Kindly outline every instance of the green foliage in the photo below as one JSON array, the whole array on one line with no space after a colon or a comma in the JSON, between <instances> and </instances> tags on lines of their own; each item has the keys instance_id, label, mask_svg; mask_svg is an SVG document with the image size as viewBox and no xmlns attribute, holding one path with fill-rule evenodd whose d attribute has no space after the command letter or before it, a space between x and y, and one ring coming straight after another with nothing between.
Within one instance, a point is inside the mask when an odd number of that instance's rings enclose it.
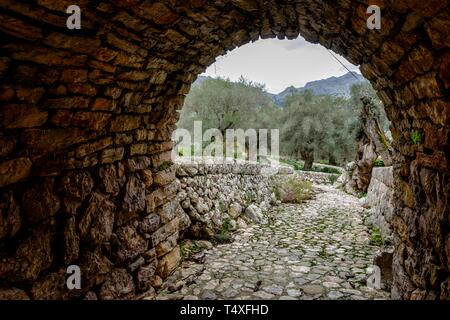
<instances>
[{"instance_id":1,"label":"green foliage","mask_svg":"<svg viewBox=\"0 0 450 320\"><path fill-rule=\"evenodd\" d=\"M227 208L225 204L221 201L219 203L219 209L222 213L226 212Z\"/></svg>"},{"instance_id":2,"label":"green foliage","mask_svg":"<svg viewBox=\"0 0 450 320\"><path fill-rule=\"evenodd\" d=\"M342 173L339 169L331 167L314 165L310 170L305 170L304 165L296 160L292 159L280 159L280 162L287 164L291 166L297 171L309 171L323 173L336 174L340 175Z\"/></svg>"},{"instance_id":3,"label":"green foliage","mask_svg":"<svg viewBox=\"0 0 450 320\"><path fill-rule=\"evenodd\" d=\"M328 177L330 184L333 184L338 180L339 176L337 175L331 175Z\"/></svg>"},{"instance_id":4,"label":"green foliage","mask_svg":"<svg viewBox=\"0 0 450 320\"><path fill-rule=\"evenodd\" d=\"M230 218L224 218L222 222L221 229L219 230L219 234L222 236L226 236L228 235L231 228L232 227L231 220Z\"/></svg>"},{"instance_id":5,"label":"green foliage","mask_svg":"<svg viewBox=\"0 0 450 320\"><path fill-rule=\"evenodd\" d=\"M381 159L377 159L373 161L373 166L376 167L384 167L385 165L383 160Z\"/></svg>"},{"instance_id":6,"label":"green foliage","mask_svg":"<svg viewBox=\"0 0 450 320\"><path fill-rule=\"evenodd\" d=\"M199 85L193 87L187 96L177 126L193 132L193 127L194 121L202 121L203 129L205 131L211 128L217 128L224 134L227 129L238 129L257 128L266 121L266 114L262 110L267 111L267 113L274 113L275 107L269 96L265 93L263 85L249 81L243 78L236 82L232 82L225 79L218 78L206 80Z\"/></svg>"},{"instance_id":7,"label":"green foliage","mask_svg":"<svg viewBox=\"0 0 450 320\"><path fill-rule=\"evenodd\" d=\"M360 199L367 197L367 192L357 192L357 198Z\"/></svg>"},{"instance_id":8,"label":"green foliage","mask_svg":"<svg viewBox=\"0 0 450 320\"><path fill-rule=\"evenodd\" d=\"M276 107L263 85L242 78L237 82L232 82L226 79L208 79L193 87L187 96L177 126L186 129L192 133L194 121L202 121L203 131L216 127L224 136L227 129L280 129L280 152L282 156L304 160L306 164L298 163L290 163L297 171L306 169L320 172L341 173L334 171L329 172L324 169L311 168L315 158L322 164L343 165L354 159L356 151L356 145L355 141L362 130L359 117L362 106L360 98L366 96L372 97L375 104L372 112L378 116L383 130L388 130L389 124L384 112L383 107L375 92L369 83L365 83L352 87L351 96L347 98L324 96L316 96L308 91L292 94L285 99L283 107ZM189 150L181 150L182 155L189 155ZM389 145L385 135L383 142Z\"/></svg>"},{"instance_id":9,"label":"green foliage","mask_svg":"<svg viewBox=\"0 0 450 320\"><path fill-rule=\"evenodd\" d=\"M380 127L385 131L389 131L390 122L388 120L382 103L377 95L376 91L373 88L369 82L365 82L360 84L354 85L351 89L351 96L349 100L349 104L353 111L355 115L358 115L361 108L361 103L360 98L364 96L370 97L374 103L374 107L371 111L379 120Z\"/></svg>"},{"instance_id":10,"label":"green foliage","mask_svg":"<svg viewBox=\"0 0 450 320\"><path fill-rule=\"evenodd\" d=\"M321 159L322 162L342 165L354 158L355 150L355 141L357 133L359 119L353 108L349 106L350 101L340 98L325 96L314 96L310 92L306 91L301 93L293 94L286 99L281 118L281 150L282 154L290 157L305 160L304 168L310 169L314 159Z\"/></svg>"},{"instance_id":11,"label":"green foliage","mask_svg":"<svg viewBox=\"0 0 450 320\"><path fill-rule=\"evenodd\" d=\"M423 137L422 133L417 131L413 131L411 134L411 141L413 145L419 145L423 143Z\"/></svg>"},{"instance_id":12,"label":"green foliage","mask_svg":"<svg viewBox=\"0 0 450 320\"><path fill-rule=\"evenodd\" d=\"M385 134L383 133L385 132L381 132L377 130L377 132L382 142L385 149L386 150L388 150L390 147L390 143L387 138Z\"/></svg>"},{"instance_id":13,"label":"green foliage","mask_svg":"<svg viewBox=\"0 0 450 320\"><path fill-rule=\"evenodd\" d=\"M186 258L187 254L186 248L184 240L181 240L179 244L180 250L181 258L184 259Z\"/></svg>"},{"instance_id":14,"label":"green foliage","mask_svg":"<svg viewBox=\"0 0 450 320\"><path fill-rule=\"evenodd\" d=\"M173 163L169 161L167 161L163 163L157 168L157 171L163 171L171 167Z\"/></svg>"},{"instance_id":15,"label":"green foliage","mask_svg":"<svg viewBox=\"0 0 450 320\"><path fill-rule=\"evenodd\" d=\"M325 173L336 174L341 174L341 171L339 169L331 167L319 166L313 166L312 170L310 171L317 172Z\"/></svg>"},{"instance_id":16,"label":"green foliage","mask_svg":"<svg viewBox=\"0 0 450 320\"><path fill-rule=\"evenodd\" d=\"M293 159L280 159L280 162L287 164L293 167L295 171L303 170L304 168L303 164Z\"/></svg>"},{"instance_id":17,"label":"green foliage","mask_svg":"<svg viewBox=\"0 0 450 320\"><path fill-rule=\"evenodd\" d=\"M179 243L181 258L183 259L187 259L192 256L192 255L201 251L203 247L199 246L198 242L194 240L192 241L181 240L180 245Z\"/></svg>"},{"instance_id":18,"label":"green foliage","mask_svg":"<svg viewBox=\"0 0 450 320\"><path fill-rule=\"evenodd\" d=\"M182 157L189 156L194 156L194 148L192 146L189 148L178 148L178 155Z\"/></svg>"},{"instance_id":19,"label":"green foliage","mask_svg":"<svg viewBox=\"0 0 450 320\"><path fill-rule=\"evenodd\" d=\"M370 244L376 246L381 246L385 243L384 242L381 235L380 229L376 227L373 227L370 239Z\"/></svg>"}]
</instances>

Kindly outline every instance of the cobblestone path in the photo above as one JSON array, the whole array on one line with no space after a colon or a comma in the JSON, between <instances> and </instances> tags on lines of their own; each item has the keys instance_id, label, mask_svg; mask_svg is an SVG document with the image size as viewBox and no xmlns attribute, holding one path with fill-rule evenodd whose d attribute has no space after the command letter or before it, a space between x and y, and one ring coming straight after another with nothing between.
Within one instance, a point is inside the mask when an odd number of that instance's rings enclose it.
<instances>
[{"instance_id":1,"label":"cobblestone path","mask_svg":"<svg viewBox=\"0 0 450 320\"><path fill-rule=\"evenodd\" d=\"M236 233L232 243L218 245L206 251L203 263L185 261L158 294L157 299L295 299L301 300L320 299L389 299L389 294L383 291L366 287L366 280L369 274L367 268L371 266L377 247L370 244L370 232L363 222L365 210L359 204L357 198L348 195L330 186L315 186L316 198L301 205L284 204L274 208L271 214L275 217L269 225L256 225Z\"/></svg>"}]
</instances>

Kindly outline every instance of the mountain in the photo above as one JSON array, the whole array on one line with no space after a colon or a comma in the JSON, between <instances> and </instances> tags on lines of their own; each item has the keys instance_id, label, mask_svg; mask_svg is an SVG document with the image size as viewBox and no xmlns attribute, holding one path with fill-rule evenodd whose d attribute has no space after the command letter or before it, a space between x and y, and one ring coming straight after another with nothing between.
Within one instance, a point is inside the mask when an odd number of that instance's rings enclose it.
<instances>
[{"instance_id":1,"label":"mountain","mask_svg":"<svg viewBox=\"0 0 450 320\"><path fill-rule=\"evenodd\" d=\"M307 90L311 91L315 95L327 95L339 97L350 97L350 92L353 85L362 83L368 80L359 74L350 72L340 77L335 77L309 82L303 87L297 88L290 86L278 94L266 93L274 102L278 106L282 106L285 100L289 95ZM206 80L212 78L205 76L198 76L197 80L194 83L194 85L199 85Z\"/></svg>"},{"instance_id":2,"label":"mountain","mask_svg":"<svg viewBox=\"0 0 450 320\"><path fill-rule=\"evenodd\" d=\"M194 85L199 85L201 84L205 81L209 79L213 79L211 77L207 76L203 76L199 75L196 80L193 84Z\"/></svg>"},{"instance_id":3,"label":"mountain","mask_svg":"<svg viewBox=\"0 0 450 320\"><path fill-rule=\"evenodd\" d=\"M351 74L350 72L340 77L332 77L327 79L310 82L308 82L305 86L300 88L296 88L292 86L287 88L280 93L275 95L271 94L272 98L277 105L281 106L286 98L293 93L300 92L307 90L311 91L315 95L325 95L345 97L350 97L351 86L367 81L364 77L359 74L355 73Z\"/></svg>"}]
</instances>

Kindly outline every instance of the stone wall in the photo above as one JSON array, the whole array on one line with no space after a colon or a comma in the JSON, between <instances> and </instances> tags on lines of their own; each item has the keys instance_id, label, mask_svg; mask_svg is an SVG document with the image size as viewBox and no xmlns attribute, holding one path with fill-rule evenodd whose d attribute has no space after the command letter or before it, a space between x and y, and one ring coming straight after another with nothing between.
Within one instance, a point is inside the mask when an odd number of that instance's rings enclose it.
<instances>
[{"instance_id":1,"label":"stone wall","mask_svg":"<svg viewBox=\"0 0 450 320\"><path fill-rule=\"evenodd\" d=\"M183 163L177 162L176 174L180 185L180 190L176 197L182 208L190 219L190 226L186 231L184 236L191 239L211 239L221 232L233 231L241 227L245 227L249 224L258 223L267 223L268 219L266 213L272 204L276 201L272 182L278 175L291 175L293 170L286 167L273 167L241 161L229 161L223 164L199 162L193 163Z\"/></svg>"},{"instance_id":2,"label":"stone wall","mask_svg":"<svg viewBox=\"0 0 450 320\"><path fill-rule=\"evenodd\" d=\"M174 168L169 165L160 165L155 158L135 157L91 170L71 170L58 177L39 178L24 184L19 184L3 193L0 220L3 240L1 249L0 272L1 285L0 298L7 298L13 288L21 289L21 295L36 299L60 299L84 297L105 299L112 298L130 298L143 293L151 295L153 281L164 278L175 265L180 256L176 246L167 249L170 236L178 233L182 223L168 200L174 197L177 191ZM77 265L81 268L82 290L67 290L65 281L66 271L65 265Z\"/></svg>"},{"instance_id":3,"label":"stone wall","mask_svg":"<svg viewBox=\"0 0 450 320\"><path fill-rule=\"evenodd\" d=\"M368 189L366 203L370 208L370 218L372 224L379 228L382 238L392 244L393 238L393 234L391 226L394 213L394 188L393 167L376 167L372 169L372 178Z\"/></svg>"},{"instance_id":4,"label":"stone wall","mask_svg":"<svg viewBox=\"0 0 450 320\"><path fill-rule=\"evenodd\" d=\"M331 1L326 0L275 1L247 0L206 1L202 0L158 0L76 1L82 12L82 30L68 30L66 9L73 2L64 0L1 0L0 10L0 285L7 288L21 287L33 298L47 297L46 291L59 291L65 267L74 263L82 265L86 279L82 293L58 293L56 297L84 296L91 287L104 297L133 294L147 290L155 264L161 275L179 255L176 250L156 259L153 249L178 230L179 221L167 212L173 200L172 183L175 170L164 164L170 160L171 135L186 94L195 78L220 55L238 46L263 38L294 39L300 34L307 40L324 46L344 56L355 65L360 65L362 74L371 81L384 103L393 134L395 207L393 222L395 248L394 261L394 298L450 298L450 238L449 231L450 157L449 153L450 135L449 69L450 61L450 13L448 0L368 0ZM368 30L366 9L372 2L382 7L382 30ZM411 134L421 137L417 143L412 143Z\"/></svg>"},{"instance_id":5,"label":"stone wall","mask_svg":"<svg viewBox=\"0 0 450 320\"><path fill-rule=\"evenodd\" d=\"M326 173L318 172L306 171L296 171L296 174L298 178L302 180L309 181L314 184L333 184L334 182L335 181L331 178L335 177L337 179L343 174Z\"/></svg>"}]
</instances>

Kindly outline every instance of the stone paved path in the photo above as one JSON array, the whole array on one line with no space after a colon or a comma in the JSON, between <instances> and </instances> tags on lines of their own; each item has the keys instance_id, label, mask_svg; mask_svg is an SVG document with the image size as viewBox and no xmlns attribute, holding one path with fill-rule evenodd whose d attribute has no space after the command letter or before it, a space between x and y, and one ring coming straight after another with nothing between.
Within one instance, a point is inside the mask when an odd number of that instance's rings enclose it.
<instances>
[{"instance_id":1,"label":"stone paved path","mask_svg":"<svg viewBox=\"0 0 450 320\"><path fill-rule=\"evenodd\" d=\"M166 286L158 293L157 299L298 299L302 300L315 299L388 299L390 294L366 287L367 269L371 264L377 247L370 245L370 236L368 228L363 224L364 210L359 204L357 199L329 186L315 186L316 198L301 205L284 204L273 209L274 223L263 226L257 225L237 232L232 243L219 245L207 251L203 265L186 260L180 269L172 275Z\"/></svg>"}]
</instances>

